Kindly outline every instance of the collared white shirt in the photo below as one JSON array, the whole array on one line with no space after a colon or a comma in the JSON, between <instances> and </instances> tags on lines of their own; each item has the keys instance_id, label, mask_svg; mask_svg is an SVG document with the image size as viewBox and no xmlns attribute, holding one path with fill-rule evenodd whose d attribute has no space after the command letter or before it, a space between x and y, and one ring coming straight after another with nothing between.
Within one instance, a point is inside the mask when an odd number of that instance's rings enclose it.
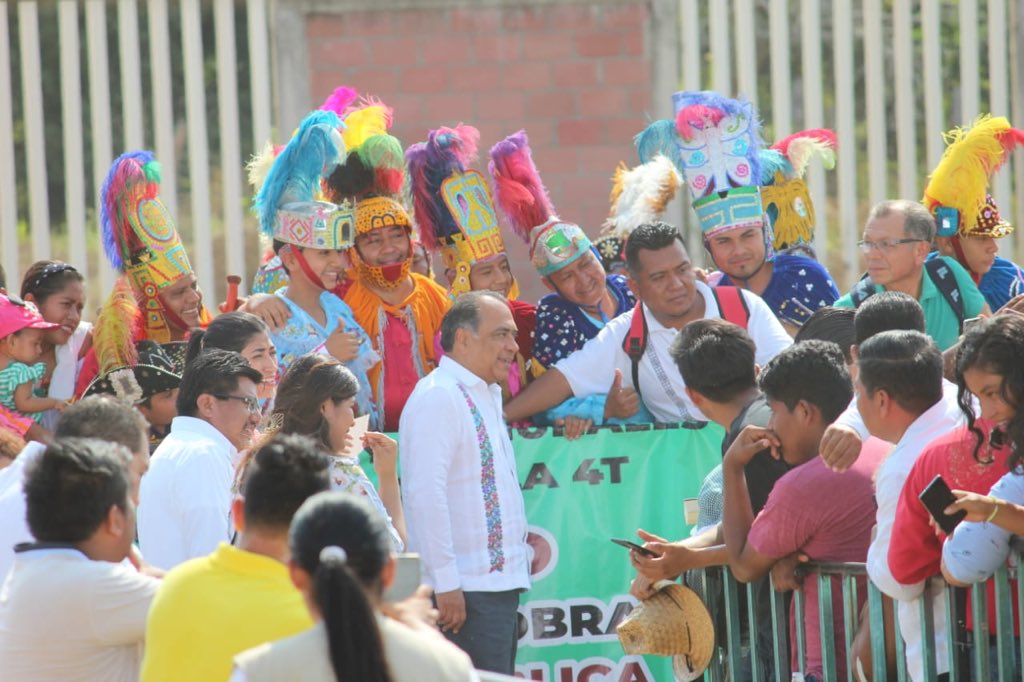
<instances>
[{"instance_id":1,"label":"collared white shirt","mask_svg":"<svg viewBox=\"0 0 1024 682\"><path fill-rule=\"evenodd\" d=\"M855 395L846 409L836 420L833 424L850 427L860 436L862 440L866 440L870 435L857 406L857 399ZM942 402L945 406L947 414L950 418L957 419L957 426L961 425L966 421L958 402L958 385L943 378L942 383ZM975 407L975 414L979 413L977 399L972 396L972 401Z\"/></svg>"},{"instance_id":2,"label":"collared white shirt","mask_svg":"<svg viewBox=\"0 0 1024 682\"><path fill-rule=\"evenodd\" d=\"M107 680L114 682L132 682L138 679L147 613L160 581L121 564L91 560L75 548L33 549L19 553L0 593L0 678L7 682L29 682Z\"/></svg>"},{"instance_id":3,"label":"collared white shirt","mask_svg":"<svg viewBox=\"0 0 1024 682\"><path fill-rule=\"evenodd\" d=\"M402 411L399 430L403 497L411 550L420 553L425 582L440 593L455 590L492 592L528 588L531 551L526 543L527 523L513 449L502 414L501 387L487 383L447 355L432 372L419 381ZM481 437L466 398L461 389L465 390L481 417L486 438ZM493 466L486 466L483 442L490 441ZM496 491L496 498L487 494Z\"/></svg>"},{"instance_id":4,"label":"collared white shirt","mask_svg":"<svg viewBox=\"0 0 1024 682\"><path fill-rule=\"evenodd\" d=\"M644 304L643 309L648 329L648 343L638 368L641 399L657 421L670 423L692 419L707 420L686 395L684 381L668 351L679 330L661 325ZM633 386L631 360L622 347L631 325L636 308L614 318L592 339L579 350L554 365L565 377L576 397L607 393L612 383L615 367L622 372L623 386ZM792 340L765 302L753 292L741 290L749 311L747 330L756 347L756 362L761 366L791 344ZM705 302L704 319L719 319L721 315L711 289L700 281L695 285Z\"/></svg>"},{"instance_id":5,"label":"collared white shirt","mask_svg":"<svg viewBox=\"0 0 1024 682\"><path fill-rule=\"evenodd\" d=\"M954 411L947 398L943 397L911 423L893 449L877 470L875 482L875 494L877 506L875 535L868 550L867 571L872 582L884 593L896 601L900 630L905 640L908 669L914 681L923 680L923 668L919 606L914 600L924 592L925 584L904 585L894 580L888 565L888 553L898 502L907 477L920 454L932 440L958 427L964 416L958 408ZM929 596L932 602L938 672L948 671L947 642L944 590L929 588Z\"/></svg>"},{"instance_id":6,"label":"collared white shirt","mask_svg":"<svg viewBox=\"0 0 1024 682\"><path fill-rule=\"evenodd\" d=\"M221 542L230 542L232 534L230 511L234 473L232 463L237 451L228 439L210 423L198 418L179 416L172 421L171 431L153 454L148 471L141 479L138 515L138 532L140 549L148 562L167 571L188 559L211 554Z\"/></svg>"},{"instance_id":7,"label":"collared white shirt","mask_svg":"<svg viewBox=\"0 0 1024 682\"><path fill-rule=\"evenodd\" d=\"M46 445L32 440L27 444L9 466L0 471L0 584L7 574L15 558L14 546L21 543L34 541L26 520L26 501L24 493L24 479L25 471L29 464L38 459L46 449Z\"/></svg>"}]
</instances>

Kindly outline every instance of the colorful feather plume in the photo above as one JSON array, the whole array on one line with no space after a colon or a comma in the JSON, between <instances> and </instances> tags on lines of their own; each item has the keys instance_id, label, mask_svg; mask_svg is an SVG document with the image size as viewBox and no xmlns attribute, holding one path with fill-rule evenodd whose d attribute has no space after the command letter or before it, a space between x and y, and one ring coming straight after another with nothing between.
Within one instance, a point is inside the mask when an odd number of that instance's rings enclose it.
<instances>
[{"instance_id":1,"label":"colorful feather plume","mask_svg":"<svg viewBox=\"0 0 1024 682\"><path fill-rule=\"evenodd\" d=\"M664 212L666 206L674 197L682 184L682 177L669 158L658 154L651 161L630 169L621 161L613 178L613 188L610 196L611 212L602 229L602 234L609 234L626 239L635 228L642 224L657 221Z\"/></svg>"},{"instance_id":2,"label":"colorful feather plume","mask_svg":"<svg viewBox=\"0 0 1024 682\"><path fill-rule=\"evenodd\" d=\"M1024 143L1024 132L1013 128L1005 117L996 117L986 114L979 117L968 127L958 127L943 135L948 146L930 177L924 193L923 203L930 211L941 205L958 209L966 231L970 231L986 204L990 176L1004 164L1015 147Z\"/></svg>"},{"instance_id":3,"label":"colorful feather plume","mask_svg":"<svg viewBox=\"0 0 1024 682\"><path fill-rule=\"evenodd\" d=\"M338 86L326 99L319 109L327 111L331 111L343 118L348 109L358 100L359 95L356 89L345 86Z\"/></svg>"},{"instance_id":4,"label":"colorful feather plume","mask_svg":"<svg viewBox=\"0 0 1024 682\"><path fill-rule=\"evenodd\" d=\"M101 375L117 367L134 366L138 360L135 342L142 337L141 314L131 283L127 277L122 277L117 280L111 293L102 308L93 328L93 343Z\"/></svg>"},{"instance_id":5,"label":"colorful feather plume","mask_svg":"<svg viewBox=\"0 0 1024 682\"><path fill-rule=\"evenodd\" d=\"M525 242L529 244L532 229L544 223L556 213L533 160L526 131L521 130L494 145L490 151L489 170L494 183L494 197L496 206L504 216L509 227Z\"/></svg>"},{"instance_id":6,"label":"colorful feather plume","mask_svg":"<svg viewBox=\"0 0 1024 682\"><path fill-rule=\"evenodd\" d=\"M276 158L284 148L284 145L275 145L271 142L267 141L264 147L258 154L254 155L246 165L247 179L254 192L259 192L273 163Z\"/></svg>"},{"instance_id":7,"label":"colorful feather plume","mask_svg":"<svg viewBox=\"0 0 1024 682\"><path fill-rule=\"evenodd\" d=\"M837 138L835 132L829 129L809 129L788 136L772 145L771 149L780 152L789 162L796 177L803 177L811 159L818 156L827 170L835 167L835 154L837 147Z\"/></svg>"},{"instance_id":8,"label":"colorful feather plume","mask_svg":"<svg viewBox=\"0 0 1024 682\"><path fill-rule=\"evenodd\" d=\"M451 213L445 205L441 192L442 183L452 174L464 172L475 157L479 138L479 131L471 126L461 124L453 128L440 128L429 133L427 141L409 146L405 156L408 167L415 220L418 226L422 243L431 252L440 247L440 238L460 233L460 229Z\"/></svg>"},{"instance_id":9,"label":"colorful feather plume","mask_svg":"<svg viewBox=\"0 0 1024 682\"><path fill-rule=\"evenodd\" d=\"M774 183L776 173L780 173L783 177L788 178L794 177L795 173L790 161L779 151L775 149L764 149L759 152L760 172L759 185L764 186Z\"/></svg>"},{"instance_id":10,"label":"colorful feather plume","mask_svg":"<svg viewBox=\"0 0 1024 682\"><path fill-rule=\"evenodd\" d=\"M673 120L656 120L633 138L641 163L646 163L652 160L658 155L663 155L670 159L680 172L683 167L683 162L679 152L678 141L679 137Z\"/></svg>"},{"instance_id":11,"label":"colorful feather plume","mask_svg":"<svg viewBox=\"0 0 1024 682\"><path fill-rule=\"evenodd\" d=\"M128 216L140 201L158 197L161 168L151 151L132 151L122 155L115 160L101 188L100 217L103 247L114 269L124 272L125 263L142 244L128 222Z\"/></svg>"},{"instance_id":12,"label":"colorful feather plume","mask_svg":"<svg viewBox=\"0 0 1024 682\"><path fill-rule=\"evenodd\" d=\"M261 230L268 237L272 237L278 207L289 202L313 201L321 192L321 179L330 175L341 161L344 148L338 129L342 123L334 112L317 110L308 115L301 123L296 133L274 161L253 202L253 210L259 218Z\"/></svg>"}]
</instances>

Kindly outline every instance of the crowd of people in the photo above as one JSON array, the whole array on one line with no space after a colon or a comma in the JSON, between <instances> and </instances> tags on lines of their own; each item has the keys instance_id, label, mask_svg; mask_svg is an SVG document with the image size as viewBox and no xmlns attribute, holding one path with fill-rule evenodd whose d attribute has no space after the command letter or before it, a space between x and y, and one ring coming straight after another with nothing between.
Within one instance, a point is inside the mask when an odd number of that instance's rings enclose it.
<instances>
[{"instance_id":1,"label":"crowd of people","mask_svg":"<svg viewBox=\"0 0 1024 682\"><path fill-rule=\"evenodd\" d=\"M553 425L573 440L602 425L636 422L714 422L725 430L721 464L704 479L695 534L678 540L638 531L652 557L632 551L635 597L649 598L659 581L718 564L754 587L755 609L767 608L768 589L804 589L806 649L792 664L810 681L824 677L815 581L801 582L805 561L863 562L895 613L912 679L924 680L918 596L931 595L940 674L948 669L942 585L986 581L1007 558L1011 536L1024 532L1024 420L1016 411L1024 397L1024 271L997 255L999 239L1012 232L987 192L989 181L1024 135L1001 117L984 116L948 135L949 147L927 182L924 199L886 200L871 209L859 243L868 271L845 296L811 247L816 218L803 176L814 158L831 167L837 146L831 130L806 130L767 146L752 104L710 92L676 92L674 120L656 121L635 137L641 165L615 170L610 216L596 239L554 210L523 130L493 144L485 173L475 169L479 131L468 125L436 129L406 150L389 132L393 112L380 101L341 87L281 145L270 145L248 165L254 208L268 251L247 298L230 295L212 316L159 189L160 167L151 152L133 150L116 159L101 189L103 245L119 277L92 324L84 321L85 281L74 265L52 260L32 264L17 287L0 284L0 576L0 679L9 680L371 680L476 679L476 669L513 675L519 632L516 609L531 580L527 522L509 425ZM660 220L667 204L685 183L713 268L696 268L678 229ZM916 498L937 473L950 485L967 519L946 538ZM521 300L503 240L507 235L527 242L532 268L549 293L535 304ZM863 609L853 651L846 651L841 607L832 626L840 671L849 659L862 676L871 676L869 624ZM425 586L403 599L384 599L401 552L418 552ZM771 679L774 662L765 654L755 664ZM369 450L375 483L359 462Z\"/></svg>"}]
</instances>

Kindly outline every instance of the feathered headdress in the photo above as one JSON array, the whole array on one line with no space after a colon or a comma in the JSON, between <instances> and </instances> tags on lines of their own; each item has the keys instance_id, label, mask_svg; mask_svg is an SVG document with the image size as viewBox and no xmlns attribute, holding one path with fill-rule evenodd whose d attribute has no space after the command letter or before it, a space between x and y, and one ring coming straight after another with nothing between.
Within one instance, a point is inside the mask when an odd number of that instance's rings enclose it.
<instances>
[{"instance_id":1,"label":"feathered headdress","mask_svg":"<svg viewBox=\"0 0 1024 682\"><path fill-rule=\"evenodd\" d=\"M673 96L675 115L674 121L656 121L635 137L635 142L642 162L650 161L658 153L668 156L679 168L691 193L693 206L705 237L724 230L764 225L757 182L761 176L760 155L763 145L760 136L760 123L750 102L730 99L712 91L681 91Z\"/></svg>"},{"instance_id":2,"label":"feathered headdress","mask_svg":"<svg viewBox=\"0 0 1024 682\"><path fill-rule=\"evenodd\" d=\"M158 292L194 273L171 216L159 196L160 167L151 151L132 151L122 155L115 160L101 188L101 233L105 251L113 267L124 275L134 295L137 315L141 311L144 321L144 337L159 342L170 341L169 318L178 327L187 328L185 324L164 307Z\"/></svg>"},{"instance_id":3,"label":"feathered headdress","mask_svg":"<svg viewBox=\"0 0 1024 682\"><path fill-rule=\"evenodd\" d=\"M985 236L999 238L1011 233L1014 227L1001 219L996 206L988 192L991 177L1006 161L1015 148L1024 144L1024 131L1012 128L1005 117L996 117L986 114L977 118L970 127L955 128L944 135L948 146L929 179L922 202L937 218L939 236Z\"/></svg>"},{"instance_id":4,"label":"feathered headdress","mask_svg":"<svg viewBox=\"0 0 1024 682\"><path fill-rule=\"evenodd\" d=\"M428 250L439 249L451 282L451 295L456 296L471 289L469 278L472 265L506 253L489 189L483 175L469 167L476 156L479 133L476 128L461 124L453 128L442 128L429 132L427 141L412 145L406 152L414 210L422 242Z\"/></svg>"},{"instance_id":5,"label":"feathered headdress","mask_svg":"<svg viewBox=\"0 0 1024 682\"><path fill-rule=\"evenodd\" d=\"M137 362L136 341L146 337L140 324L142 320L134 293L130 284L126 279L122 278L116 282L111 293L101 309L93 329L93 344L98 365L99 375L103 375L115 368L134 366Z\"/></svg>"},{"instance_id":6,"label":"feathered headdress","mask_svg":"<svg viewBox=\"0 0 1024 682\"><path fill-rule=\"evenodd\" d=\"M393 110L375 98L365 97L360 99L353 98L341 115L345 128L342 135L346 153L343 161L327 179L328 193L337 201L348 199L356 200L371 195L395 197L403 190L405 163L401 143L388 133L393 121ZM344 98L339 98L339 105Z\"/></svg>"},{"instance_id":7,"label":"feathered headdress","mask_svg":"<svg viewBox=\"0 0 1024 682\"><path fill-rule=\"evenodd\" d=\"M814 207L806 184L803 179L810 161L819 157L827 170L835 167L836 134L828 129L811 129L795 133L777 142L759 154L761 170L760 184L764 211L768 216L773 233L773 244L775 249L782 249L801 244L812 243L816 222Z\"/></svg>"},{"instance_id":8,"label":"feathered headdress","mask_svg":"<svg viewBox=\"0 0 1024 682\"><path fill-rule=\"evenodd\" d=\"M259 193L274 161L284 148L284 145L274 145L271 141L267 141L263 148L259 153L254 155L246 165L247 179L254 192Z\"/></svg>"},{"instance_id":9,"label":"feathered headdress","mask_svg":"<svg viewBox=\"0 0 1024 682\"><path fill-rule=\"evenodd\" d=\"M660 153L650 161L630 169L624 163L620 163L613 178L613 187L610 195L611 211L602 229L602 234L609 234L625 239L639 225L658 220L682 184L682 178L670 159Z\"/></svg>"},{"instance_id":10,"label":"feathered headdress","mask_svg":"<svg viewBox=\"0 0 1024 682\"><path fill-rule=\"evenodd\" d=\"M575 261L593 247L590 240L579 226L559 219L533 161L526 132L521 130L493 146L490 152L489 170L495 187L495 202L509 227L529 245L531 261L541 276L545 277Z\"/></svg>"},{"instance_id":11,"label":"feathered headdress","mask_svg":"<svg viewBox=\"0 0 1024 682\"><path fill-rule=\"evenodd\" d=\"M355 219L353 210L349 204L339 205L315 200L321 193L321 180L332 172L340 161L344 149L339 130L341 123L336 114L328 111L317 110L306 116L289 142L275 159L253 202L253 210L258 216L262 233L278 242L319 249L342 249L351 246Z\"/></svg>"}]
</instances>

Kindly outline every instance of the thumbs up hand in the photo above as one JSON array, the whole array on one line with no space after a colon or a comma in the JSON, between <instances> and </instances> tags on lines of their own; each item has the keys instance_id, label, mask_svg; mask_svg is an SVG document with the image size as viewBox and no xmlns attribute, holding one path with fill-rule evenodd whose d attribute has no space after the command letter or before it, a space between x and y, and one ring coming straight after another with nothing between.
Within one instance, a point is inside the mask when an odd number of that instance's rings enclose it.
<instances>
[{"instance_id":1,"label":"thumbs up hand","mask_svg":"<svg viewBox=\"0 0 1024 682\"><path fill-rule=\"evenodd\" d=\"M330 354L341 362L346 363L354 359L358 356L360 343L359 335L355 332L346 332L346 324L343 318L339 318L337 327L330 335L325 342L325 346Z\"/></svg>"},{"instance_id":2,"label":"thumbs up hand","mask_svg":"<svg viewBox=\"0 0 1024 682\"><path fill-rule=\"evenodd\" d=\"M623 379L621 369L616 368L613 381L607 395L604 413L605 420L612 419L625 419L633 416L638 412L640 405L639 395L633 387L623 387Z\"/></svg>"}]
</instances>

